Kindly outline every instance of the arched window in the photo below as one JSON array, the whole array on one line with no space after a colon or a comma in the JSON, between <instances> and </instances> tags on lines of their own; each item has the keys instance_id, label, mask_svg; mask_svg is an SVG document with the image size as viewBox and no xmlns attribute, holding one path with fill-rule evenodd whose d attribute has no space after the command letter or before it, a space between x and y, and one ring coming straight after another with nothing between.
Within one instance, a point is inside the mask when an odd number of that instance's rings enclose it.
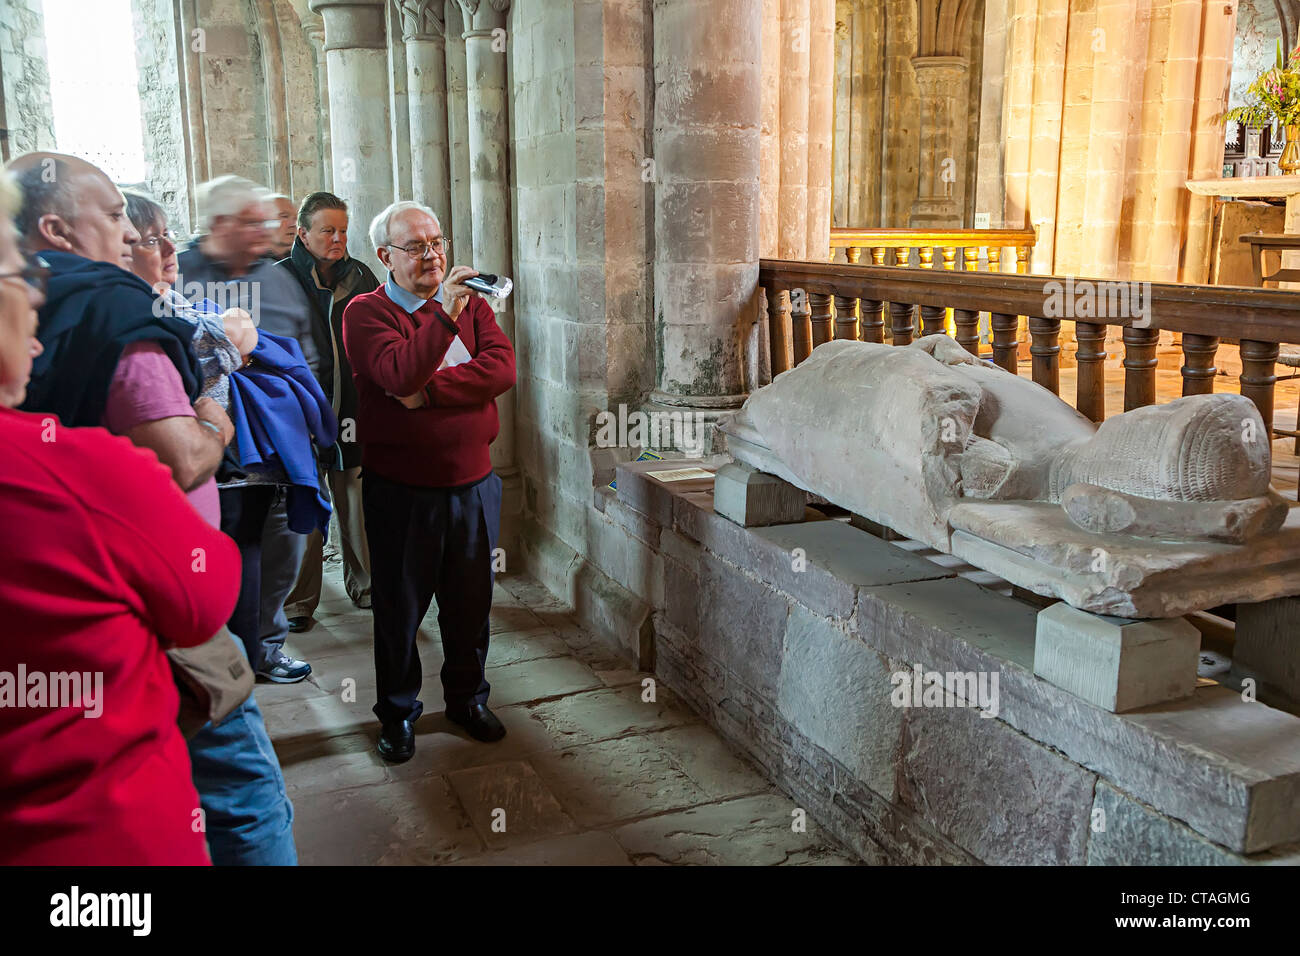
<instances>
[{"instance_id":1,"label":"arched window","mask_svg":"<svg viewBox=\"0 0 1300 956\"><path fill-rule=\"evenodd\" d=\"M56 144L59 151L81 156L100 167L117 183L134 184L145 182L146 171L134 31L130 0L43 0L48 63Z\"/></svg>"}]
</instances>

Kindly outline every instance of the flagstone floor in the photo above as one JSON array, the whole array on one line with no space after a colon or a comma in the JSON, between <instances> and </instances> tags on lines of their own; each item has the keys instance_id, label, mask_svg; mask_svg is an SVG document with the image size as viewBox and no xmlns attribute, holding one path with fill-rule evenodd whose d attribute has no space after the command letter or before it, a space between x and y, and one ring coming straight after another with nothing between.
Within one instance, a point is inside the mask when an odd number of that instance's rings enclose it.
<instances>
[{"instance_id":1,"label":"flagstone floor","mask_svg":"<svg viewBox=\"0 0 1300 956\"><path fill-rule=\"evenodd\" d=\"M301 864L735 864L780 865L847 864L855 862L810 818L805 833L792 832L793 802L770 785L666 688L655 685L651 701L642 681L652 675L629 670L577 625L550 592L529 578L516 575L498 577L489 658L490 704L509 730L505 739L492 745L476 742L444 717L438 673L442 660L434 608L417 638L423 667L425 715L416 723L416 754L407 764L388 765L374 752L379 726L372 714L374 687L371 612L355 609L343 591L339 566L327 564L324 600L310 632L290 636L289 650L314 665L311 679L296 685L259 684L256 691L296 810L295 831Z\"/></svg>"}]
</instances>

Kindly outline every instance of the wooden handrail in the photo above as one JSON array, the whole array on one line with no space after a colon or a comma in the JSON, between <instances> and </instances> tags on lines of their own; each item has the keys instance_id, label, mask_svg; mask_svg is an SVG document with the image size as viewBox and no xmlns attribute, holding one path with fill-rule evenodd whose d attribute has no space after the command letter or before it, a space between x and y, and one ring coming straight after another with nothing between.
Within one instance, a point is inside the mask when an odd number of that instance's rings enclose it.
<instances>
[{"instance_id":1,"label":"wooden handrail","mask_svg":"<svg viewBox=\"0 0 1300 956\"><path fill-rule=\"evenodd\" d=\"M1077 290L1083 282L1129 284L1125 281L1057 276L982 272L901 270L890 267L764 259L760 261L760 284L849 297L1043 317L1053 293L1048 283L1064 283L1071 278ZM1300 343L1300 292L1245 287L1150 283L1151 316L1149 328L1232 338L1243 338L1280 343ZM1110 326L1133 326L1131 318L1086 317L1077 321Z\"/></svg>"},{"instance_id":2,"label":"wooden handrail","mask_svg":"<svg viewBox=\"0 0 1300 956\"><path fill-rule=\"evenodd\" d=\"M896 248L1015 246L1033 246L1037 240L1036 229L962 230L923 230L900 228L861 229L833 228L829 231L831 249L855 247L862 248L874 246Z\"/></svg>"},{"instance_id":3,"label":"wooden handrail","mask_svg":"<svg viewBox=\"0 0 1300 956\"><path fill-rule=\"evenodd\" d=\"M993 363L1018 375L1021 333L1029 334L1032 380L1059 395L1061 322L1074 322L1077 343L1076 408L1095 422L1105 418L1106 327L1123 328L1125 411L1155 402L1156 353L1161 329L1181 333L1183 395L1212 393L1217 370L1213 363L1221 338L1236 339L1240 345L1240 391L1255 402L1267 427L1272 427L1277 360L1281 343L1300 343L1300 292L1241 287L1136 282L1056 276L892 267L761 259L759 281L766 295L770 374L775 375L804 360L812 348L831 337L883 342L886 336L896 345L908 344L918 334L949 334L942 318L950 309L957 343L979 355L978 314L988 312ZM805 312L791 309L792 291L801 289L813 308ZM1111 292L1135 314L1105 314ZM1078 308L1086 301L1091 306L1083 315Z\"/></svg>"}]
</instances>

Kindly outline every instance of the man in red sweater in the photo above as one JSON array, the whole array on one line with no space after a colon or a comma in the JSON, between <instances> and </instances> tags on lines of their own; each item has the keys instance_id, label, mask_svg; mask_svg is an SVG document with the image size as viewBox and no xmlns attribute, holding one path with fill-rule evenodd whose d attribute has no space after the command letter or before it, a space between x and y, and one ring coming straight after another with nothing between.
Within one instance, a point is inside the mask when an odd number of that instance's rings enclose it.
<instances>
[{"instance_id":1,"label":"man in red sweater","mask_svg":"<svg viewBox=\"0 0 1300 956\"><path fill-rule=\"evenodd\" d=\"M502 739L506 730L487 706L489 687L485 674L493 583L493 559L500 523L501 481L492 469L488 448L500 429L495 399L516 383L513 347L497 325L491 306L460 283L478 273L462 265L447 271L446 245L434 212L414 202L398 202L381 212L371 223L370 238L390 278L377 291L356 296L343 313L343 337L358 393L357 437L362 446L363 508L370 550L378 701L373 709L382 723L378 751L387 761L403 762L414 753L413 723L420 715L421 666L416 645L416 631L436 595L445 661L441 671L447 717L484 742Z\"/></svg>"}]
</instances>

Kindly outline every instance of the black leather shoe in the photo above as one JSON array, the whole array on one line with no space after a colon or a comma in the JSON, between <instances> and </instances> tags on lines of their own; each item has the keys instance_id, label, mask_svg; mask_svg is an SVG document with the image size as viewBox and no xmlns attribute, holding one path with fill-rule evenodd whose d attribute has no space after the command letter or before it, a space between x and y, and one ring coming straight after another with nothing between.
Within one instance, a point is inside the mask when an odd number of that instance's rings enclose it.
<instances>
[{"instance_id":1,"label":"black leather shoe","mask_svg":"<svg viewBox=\"0 0 1300 956\"><path fill-rule=\"evenodd\" d=\"M414 755L414 742L413 725L409 719L383 725L377 748L381 758L393 763L405 762Z\"/></svg>"},{"instance_id":2,"label":"black leather shoe","mask_svg":"<svg viewBox=\"0 0 1300 956\"><path fill-rule=\"evenodd\" d=\"M311 629L315 622L313 617L307 616L288 618L288 628L290 632L297 633L305 632Z\"/></svg>"},{"instance_id":3,"label":"black leather shoe","mask_svg":"<svg viewBox=\"0 0 1300 956\"><path fill-rule=\"evenodd\" d=\"M464 727L471 736L483 742L496 742L505 736L506 730L502 723L485 704L473 704L465 709L448 709L446 715L449 720Z\"/></svg>"}]
</instances>

